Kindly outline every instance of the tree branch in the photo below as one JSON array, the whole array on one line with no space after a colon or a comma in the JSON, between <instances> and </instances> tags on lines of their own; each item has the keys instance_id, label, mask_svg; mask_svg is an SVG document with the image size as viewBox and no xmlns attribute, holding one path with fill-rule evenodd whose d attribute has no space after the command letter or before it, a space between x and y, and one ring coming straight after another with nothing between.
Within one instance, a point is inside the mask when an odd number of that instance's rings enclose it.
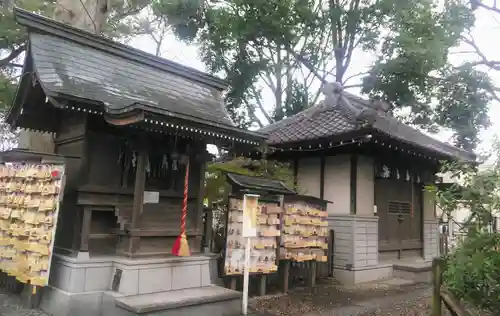
<instances>
[{"instance_id":1,"label":"tree branch","mask_svg":"<svg viewBox=\"0 0 500 316\"><path fill-rule=\"evenodd\" d=\"M480 0L471 0L471 5L473 9L480 7L493 12L496 13L500 14L500 8L498 8L495 1L493 5L490 6L485 4Z\"/></svg>"},{"instance_id":2,"label":"tree branch","mask_svg":"<svg viewBox=\"0 0 500 316\"><path fill-rule=\"evenodd\" d=\"M23 65L21 64L14 63L10 63L4 66L6 67L19 68L23 68Z\"/></svg>"},{"instance_id":3,"label":"tree branch","mask_svg":"<svg viewBox=\"0 0 500 316\"><path fill-rule=\"evenodd\" d=\"M247 108L249 114L252 119L252 121L257 123L261 129L265 125L259 120L255 114L255 108L253 108L253 106L247 102L243 102Z\"/></svg>"},{"instance_id":4,"label":"tree branch","mask_svg":"<svg viewBox=\"0 0 500 316\"><path fill-rule=\"evenodd\" d=\"M2 59L0 59L0 67L4 67L10 64L12 60L16 59L16 58L24 52L26 48L26 45L24 44L16 48L13 48L8 56Z\"/></svg>"},{"instance_id":5,"label":"tree branch","mask_svg":"<svg viewBox=\"0 0 500 316\"><path fill-rule=\"evenodd\" d=\"M467 63L464 65L472 66L476 66L483 65L493 69L496 70L500 71L500 61L493 60L489 60L484 53L482 53L478 46L472 37L469 39L465 37L463 37L463 41L474 49L475 53L479 56L480 60L475 62Z\"/></svg>"},{"instance_id":6,"label":"tree branch","mask_svg":"<svg viewBox=\"0 0 500 316\"><path fill-rule=\"evenodd\" d=\"M260 94L255 87L255 86L252 85L251 88L258 106L261 111L266 119L269 123L273 123L273 121L269 115L265 110L260 97Z\"/></svg>"},{"instance_id":7,"label":"tree branch","mask_svg":"<svg viewBox=\"0 0 500 316\"><path fill-rule=\"evenodd\" d=\"M367 75L370 73L368 72L362 72L349 76L344 80L343 79L342 85L344 85L350 80L356 77L361 76Z\"/></svg>"}]
</instances>

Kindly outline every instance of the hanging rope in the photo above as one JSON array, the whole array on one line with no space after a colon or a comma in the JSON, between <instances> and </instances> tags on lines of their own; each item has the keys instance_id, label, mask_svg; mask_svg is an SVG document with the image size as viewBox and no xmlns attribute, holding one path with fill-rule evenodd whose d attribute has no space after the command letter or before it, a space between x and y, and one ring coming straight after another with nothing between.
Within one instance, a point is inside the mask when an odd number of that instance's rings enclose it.
<instances>
[{"instance_id":1,"label":"hanging rope","mask_svg":"<svg viewBox=\"0 0 500 316\"><path fill-rule=\"evenodd\" d=\"M188 206L188 196L189 174L190 164L189 157L186 166L185 178L184 183L184 192L182 208L181 221L181 229L180 234L176 240L173 246L172 250L172 254L179 256L190 256L191 254L190 252L186 234L186 221Z\"/></svg>"}]
</instances>

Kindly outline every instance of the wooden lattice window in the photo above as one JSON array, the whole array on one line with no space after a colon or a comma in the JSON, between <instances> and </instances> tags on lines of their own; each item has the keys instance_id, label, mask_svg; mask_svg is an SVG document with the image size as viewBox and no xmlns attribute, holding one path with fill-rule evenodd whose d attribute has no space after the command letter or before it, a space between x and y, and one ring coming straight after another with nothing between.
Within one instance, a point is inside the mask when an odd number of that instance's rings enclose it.
<instances>
[{"instance_id":1,"label":"wooden lattice window","mask_svg":"<svg viewBox=\"0 0 500 316\"><path fill-rule=\"evenodd\" d=\"M410 214L411 212L411 204L410 202L398 201L389 201L388 204L388 212L391 214Z\"/></svg>"}]
</instances>

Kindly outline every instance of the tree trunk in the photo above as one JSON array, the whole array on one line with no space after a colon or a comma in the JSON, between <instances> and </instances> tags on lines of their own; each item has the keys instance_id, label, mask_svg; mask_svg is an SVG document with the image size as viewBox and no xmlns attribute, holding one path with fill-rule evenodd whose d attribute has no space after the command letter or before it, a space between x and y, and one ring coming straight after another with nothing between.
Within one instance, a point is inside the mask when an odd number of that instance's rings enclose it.
<instances>
[{"instance_id":1,"label":"tree trunk","mask_svg":"<svg viewBox=\"0 0 500 316\"><path fill-rule=\"evenodd\" d=\"M108 15L108 0L58 0L54 12L53 19L80 29L96 34L100 35L104 26ZM54 153L55 147L53 137L51 134L32 132L24 130L20 132L19 141L19 148L28 149L33 151L47 153Z\"/></svg>"}]
</instances>

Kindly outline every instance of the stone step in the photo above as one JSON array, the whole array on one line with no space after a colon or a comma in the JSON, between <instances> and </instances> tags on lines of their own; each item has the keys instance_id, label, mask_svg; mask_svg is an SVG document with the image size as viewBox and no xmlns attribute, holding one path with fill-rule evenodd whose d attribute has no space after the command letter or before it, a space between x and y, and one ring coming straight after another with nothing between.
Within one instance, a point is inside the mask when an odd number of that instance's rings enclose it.
<instances>
[{"instance_id":1,"label":"stone step","mask_svg":"<svg viewBox=\"0 0 500 316\"><path fill-rule=\"evenodd\" d=\"M117 297L114 298L114 304L106 304L103 315L116 316L131 316L135 315L150 316L187 316L196 315L227 316L238 315L241 308L241 293L236 291L213 285L204 287L178 290L172 291L138 295Z\"/></svg>"},{"instance_id":2,"label":"stone step","mask_svg":"<svg viewBox=\"0 0 500 316\"><path fill-rule=\"evenodd\" d=\"M397 263L393 265L393 277L404 279L412 280L416 282L423 282L428 283L432 282L432 262L410 262L406 263L402 261L401 263Z\"/></svg>"}]
</instances>

